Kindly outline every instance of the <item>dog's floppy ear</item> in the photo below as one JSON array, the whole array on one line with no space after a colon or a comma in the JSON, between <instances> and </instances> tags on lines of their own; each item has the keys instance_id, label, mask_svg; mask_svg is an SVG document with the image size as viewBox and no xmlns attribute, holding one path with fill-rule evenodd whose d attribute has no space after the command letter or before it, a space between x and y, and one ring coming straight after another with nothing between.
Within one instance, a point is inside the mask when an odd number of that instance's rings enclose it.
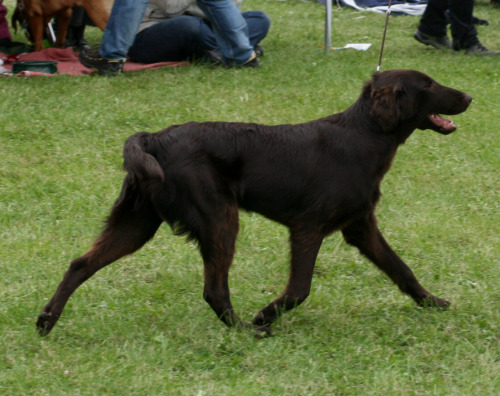
<instances>
[{"instance_id":1,"label":"dog's floppy ear","mask_svg":"<svg viewBox=\"0 0 500 396\"><path fill-rule=\"evenodd\" d=\"M378 88L373 88L371 92L371 98L373 102L370 114L385 132L391 132L399 125L401 121L410 117L411 107L405 87L400 84L392 86L385 86Z\"/></svg>"}]
</instances>

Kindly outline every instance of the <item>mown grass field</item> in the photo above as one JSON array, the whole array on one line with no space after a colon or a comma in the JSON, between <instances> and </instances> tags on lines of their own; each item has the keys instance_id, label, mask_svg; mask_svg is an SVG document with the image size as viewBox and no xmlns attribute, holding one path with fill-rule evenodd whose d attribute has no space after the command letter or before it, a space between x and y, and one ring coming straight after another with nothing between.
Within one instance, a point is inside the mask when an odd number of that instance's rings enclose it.
<instances>
[{"instance_id":1,"label":"mown grass field","mask_svg":"<svg viewBox=\"0 0 500 396\"><path fill-rule=\"evenodd\" d=\"M88 249L121 188L122 145L128 136L139 131L157 131L172 124L195 120L249 121L272 124L304 122L346 109L357 97L363 84L376 69L385 16L333 8L333 46L356 42L374 44L368 51L323 51L324 10L318 3L306 1L246 0L243 8L265 10L272 19L271 32L262 44L266 51L260 70L232 70L201 65L128 73L115 78L57 76L53 78L0 78L0 395L500 395L500 312L499 179L500 57L484 58L437 51L416 42L412 37L419 17L391 17L382 69L409 68L423 71L442 83L470 93L475 99L467 112L453 118L459 129L447 137L428 131L418 131L402 146L381 188L384 194L377 210L381 228L388 240L431 292L453 301L449 311L418 308L383 275L336 234L325 241L319 255L311 296L303 305L282 317L273 327L274 337L258 340L248 331L226 329L202 299L202 263L195 247L162 227L153 241L136 254L107 267L76 291L51 335L42 339L35 331L36 316L53 293L70 261ZM257 215L242 213L236 256L230 279L233 303L240 316L247 321L282 291L288 276L288 230ZM500 11L481 0L474 13L491 24L478 27L481 41L488 47L500 49ZM102 39L100 31L88 28L87 39L96 44ZM5 2L12 13L14 0Z\"/></svg>"}]
</instances>

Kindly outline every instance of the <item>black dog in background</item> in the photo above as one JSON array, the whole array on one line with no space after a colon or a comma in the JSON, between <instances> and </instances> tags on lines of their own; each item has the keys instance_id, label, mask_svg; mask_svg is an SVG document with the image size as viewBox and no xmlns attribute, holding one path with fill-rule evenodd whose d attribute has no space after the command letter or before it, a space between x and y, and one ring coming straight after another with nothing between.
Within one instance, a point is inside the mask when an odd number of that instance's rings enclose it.
<instances>
[{"instance_id":1,"label":"black dog in background","mask_svg":"<svg viewBox=\"0 0 500 396\"><path fill-rule=\"evenodd\" d=\"M229 327L241 323L231 304L228 283L228 272L233 259L240 208L259 213L290 228L291 266L289 281L282 295L259 312L251 325L265 334L278 315L302 303L309 294L315 261L323 239L339 229L348 243L355 246L394 281L401 290L423 306L447 307L449 302L431 294L419 283L411 270L390 247L379 231L374 211L380 195L379 186L398 148L415 129L430 129L445 135L454 131L456 126L438 114L454 115L465 111L472 99L468 94L441 85L422 73L410 70L391 70L373 75L373 80L366 83L358 100L344 112L303 124L269 126L245 123L207 122L176 125L157 133L138 133L128 139L124 147L124 167L127 172L120 195L113 208L104 230L87 253L73 261L53 297L39 316L37 326L42 335L49 333L60 316L67 301L75 289L100 269L127 254L134 252L152 238L162 222L167 222L177 234L184 234L197 242L204 262L204 297L220 319Z\"/></svg>"}]
</instances>

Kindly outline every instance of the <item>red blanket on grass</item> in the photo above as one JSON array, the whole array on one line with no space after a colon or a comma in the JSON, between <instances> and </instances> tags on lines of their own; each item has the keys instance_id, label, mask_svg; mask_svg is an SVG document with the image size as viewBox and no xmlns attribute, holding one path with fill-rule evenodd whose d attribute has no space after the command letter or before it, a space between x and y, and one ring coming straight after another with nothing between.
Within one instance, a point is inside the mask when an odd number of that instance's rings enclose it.
<instances>
[{"instance_id":1,"label":"red blanket on grass","mask_svg":"<svg viewBox=\"0 0 500 396\"><path fill-rule=\"evenodd\" d=\"M12 68L11 62L16 61L57 61L58 74L81 75L88 75L94 73L92 70L84 66L79 62L77 54L70 47L65 49L50 48L37 52L22 54L16 57L11 55L10 56L0 53L0 58L8 59L2 67L10 71ZM128 61L124 65L124 71L132 71L148 69L156 69L162 67L171 67L189 65L189 62L163 62L148 64L137 63ZM55 76L49 73L31 72L23 72L16 74L19 76Z\"/></svg>"}]
</instances>

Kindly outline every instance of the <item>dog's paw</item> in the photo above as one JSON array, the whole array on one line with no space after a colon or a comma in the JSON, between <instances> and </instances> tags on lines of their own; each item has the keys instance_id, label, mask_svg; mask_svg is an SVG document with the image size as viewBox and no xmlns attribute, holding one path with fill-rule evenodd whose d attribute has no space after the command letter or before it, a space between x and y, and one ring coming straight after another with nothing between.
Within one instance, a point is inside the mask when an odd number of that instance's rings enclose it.
<instances>
[{"instance_id":1,"label":"dog's paw","mask_svg":"<svg viewBox=\"0 0 500 396\"><path fill-rule=\"evenodd\" d=\"M429 295L422 299L418 301L418 304L423 307L434 307L446 309L451 305L451 303L445 299L439 298L430 294Z\"/></svg>"},{"instance_id":2,"label":"dog's paw","mask_svg":"<svg viewBox=\"0 0 500 396\"><path fill-rule=\"evenodd\" d=\"M51 331L55 324L57 320L51 313L46 312L42 312L38 317L36 324L37 329L41 337L42 336L46 336Z\"/></svg>"},{"instance_id":3,"label":"dog's paw","mask_svg":"<svg viewBox=\"0 0 500 396\"><path fill-rule=\"evenodd\" d=\"M261 339L268 338L272 336L272 333L270 327L266 326L252 326L254 333L254 337L257 339Z\"/></svg>"},{"instance_id":4,"label":"dog's paw","mask_svg":"<svg viewBox=\"0 0 500 396\"><path fill-rule=\"evenodd\" d=\"M252 332L255 337L255 338L259 339L266 338L272 336L270 327L268 326L257 325L245 322L241 322L239 328Z\"/></svg>"}]
</instances>

